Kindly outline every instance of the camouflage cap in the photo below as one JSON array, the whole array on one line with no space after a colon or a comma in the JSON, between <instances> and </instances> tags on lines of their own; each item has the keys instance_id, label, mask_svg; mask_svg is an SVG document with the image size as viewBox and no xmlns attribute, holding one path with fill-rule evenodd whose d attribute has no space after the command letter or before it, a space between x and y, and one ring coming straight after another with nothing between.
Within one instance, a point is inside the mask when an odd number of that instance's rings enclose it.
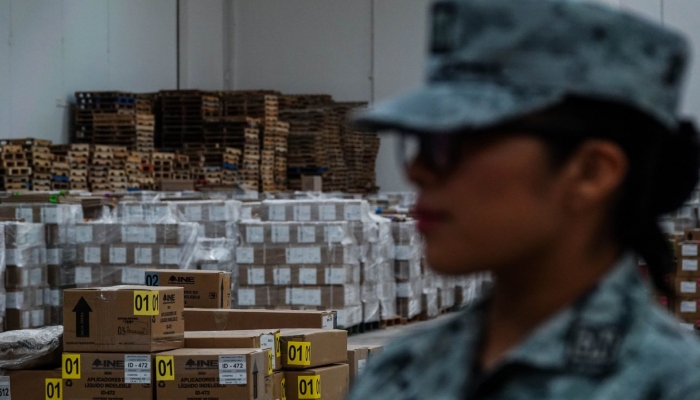
<instances>
[{"instance_id":1,"label":"camouflage cap","mask_svg":"<svg viewBox=\"0 0 700 400\"><path fill-rule=\"evenodd\" d=\"M552 106L570 95L623 103L645 112L673 130L678 124L677 111L689 55L689 46L682 36L650 21L597 4L563 0L450 0L432 4L432 33L427 84L415 92L377 104L368 110L354 116L354 122L360 127L373 130L392 129L431 133L448 133L470 128L482 128Z\"/></svg>"}]
</instances>

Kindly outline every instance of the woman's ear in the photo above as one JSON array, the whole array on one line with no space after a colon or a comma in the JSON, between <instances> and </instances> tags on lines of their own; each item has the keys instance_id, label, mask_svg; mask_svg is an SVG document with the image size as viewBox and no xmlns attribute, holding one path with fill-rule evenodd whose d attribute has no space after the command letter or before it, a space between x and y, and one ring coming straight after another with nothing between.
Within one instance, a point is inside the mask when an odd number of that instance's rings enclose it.
<instances>
[{"instance_id":1,"label":"woman's ear","mask_svg":"<svg viewBox=\"0 0 700 400\"><path fill-rule=\"evenodd\" d=\"M599 206L600 204L605 203L615 195L623 184L629 168L627 156L620 146L611 141L605 140L588 140L580 146L567 164L564 177L567 181L567 206L573 211L579 211Z\"/></svg>"}]
</instances>

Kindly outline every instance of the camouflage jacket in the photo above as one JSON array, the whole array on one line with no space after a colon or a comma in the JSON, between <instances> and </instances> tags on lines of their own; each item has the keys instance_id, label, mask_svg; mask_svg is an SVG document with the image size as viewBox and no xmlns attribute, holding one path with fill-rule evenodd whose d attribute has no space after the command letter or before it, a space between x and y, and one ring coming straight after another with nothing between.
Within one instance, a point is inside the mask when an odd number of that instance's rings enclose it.
<instances>
[{"instance_id":1,"label":"camouflage jacket","mask_svg":"<svg viewBox=\"0 0 700 400\"><path fill-rule=\"evenodd\" d=\"M488 300L479 302L442 324L397 341L379 358L367 367L349 396L349 400L400 400L437 399L453 400L498 399L586 399L605 400L700 399L700 343L692 333L682 329L677 321L655 304L646 283L637 270L634 257L626 256L606 275L592 291L573 306L552 317L519 345L510 351L494 368L478 373L471 366L475 365Z\"/></svg>"}]
</instances>

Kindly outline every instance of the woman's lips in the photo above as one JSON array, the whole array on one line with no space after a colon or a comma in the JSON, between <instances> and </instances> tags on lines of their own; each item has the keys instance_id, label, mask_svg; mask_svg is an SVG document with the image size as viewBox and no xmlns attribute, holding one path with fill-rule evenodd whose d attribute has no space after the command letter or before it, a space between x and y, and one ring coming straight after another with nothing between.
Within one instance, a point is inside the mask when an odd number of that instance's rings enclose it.
<instances>
[{"instance_id":1,"label":"woman's lips","mask_svg":"<svg viewBox=\"0 0 700 400\"><path fill-rule=\"evenodd\" d=\"M418 206L415 210L415 215L417 219L417 228L421 233L426 234L434 230L440 226L446 219L446 215L443 213L429 209L429 208Z\"/></svg>"}]
</instances>

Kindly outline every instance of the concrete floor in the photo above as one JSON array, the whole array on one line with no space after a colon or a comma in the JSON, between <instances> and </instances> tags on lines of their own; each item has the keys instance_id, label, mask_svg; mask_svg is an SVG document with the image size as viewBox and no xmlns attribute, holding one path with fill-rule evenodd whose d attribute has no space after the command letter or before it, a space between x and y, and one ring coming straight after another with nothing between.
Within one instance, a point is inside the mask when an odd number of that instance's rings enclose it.
<instances>
[{"instance_id":1,"label":"concrete floor","mask_svg":"<svg viewBox=\"0 0 700 400\"><path fill-rule=\"evenodd\" d=\"M428 321L415 322L410 324L390 327L360 334L350 335L348 338L348 344L355 345L385 345L394 340L400 340L402 336L406 336L416 329L427 328L455 315L454 313L449 313Z\"/></svg>"}]
</instances>

